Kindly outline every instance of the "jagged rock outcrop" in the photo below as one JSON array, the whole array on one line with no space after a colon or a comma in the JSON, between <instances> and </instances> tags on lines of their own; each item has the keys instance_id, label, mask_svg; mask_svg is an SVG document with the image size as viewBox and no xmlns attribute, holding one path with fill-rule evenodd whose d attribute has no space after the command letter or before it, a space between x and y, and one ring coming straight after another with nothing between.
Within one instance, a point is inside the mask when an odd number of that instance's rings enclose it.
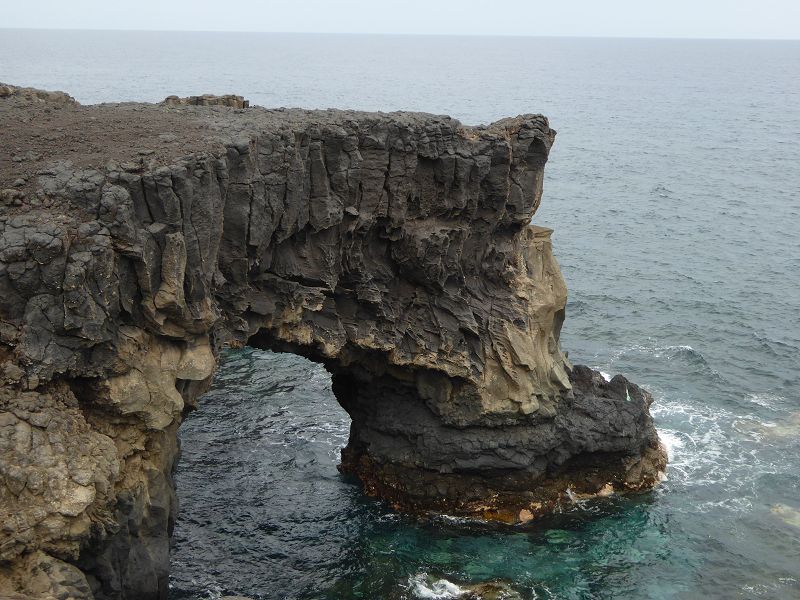
<instances>
[{"instance_id":1,"label":"jagged rock outcrop","mask_svg":"<svg viewBox=\"0 0 800 600\"><path fill-rule=\"evenodd\" d=\"M58 91L50 91L27 87L21 87L0 83L0 99L10 98L14 98L29 104L33 103L44 104L49 106L58 105L70 105L77 106L76 100L64 92Z\"/></svg>"},{"instance_id":2,"label":"jagged rock outcrop","mask_svg":"<svg viewBox=\"0 0 800 600\"><path fill-rule=\"evenodd\" d=\"M249 107L249 101L245 100L242 96L234 95L224 95L220 96L208 94L199 96L179 97L174 95L166 97L162 104L169 106L185 105L206 106L224 106L241 109Z\"/></svg>"},{"instance_id":3,"label":"jagged rock outcrop","mask_svg":"<svg viewBox=\"0 0 800 600\"><path fill-rule=\"evenodd\" d=\"M210 385L220 347L246 345L295 352L323 363L333 375L333 392L354 420L341 468L358 476L367 492L408 511L438 511L516 522L529 520L572 498L651 488L659 479L666 463L648 411L650 395L618 375L610 383L586 367L571 367L558 345L567 292L551 248L550 231L529 224L541 198L544 166L555 135L543 116L527 115L469 128L450 118L423 114L249 109L214 106L122 104L82 107L63 98L0 86L0 132L0 374L0 595L90 598L165 598L176 497L171 476L178 452L175 434L183 416Z\"/></svg>"}]
</instances>

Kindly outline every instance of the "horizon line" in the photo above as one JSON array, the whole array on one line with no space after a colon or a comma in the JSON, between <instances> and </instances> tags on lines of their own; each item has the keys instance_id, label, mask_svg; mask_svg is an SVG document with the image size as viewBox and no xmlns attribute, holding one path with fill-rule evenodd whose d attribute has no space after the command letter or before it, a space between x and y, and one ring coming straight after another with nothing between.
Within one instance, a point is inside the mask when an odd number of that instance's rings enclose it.
<instances>
[{"instance_id":1,"label":"horizon line","mask_svg":"<svg viewBox=\"0 0 800 600\"><path fill-rule=\"evenodd\" d=\"M798 42L800 38L729 37L706 37L671 35L636 36L624 35L526 34L483 33L426 33L404 32L344 32L322 31L287 31L241 30L173 29L108 28L96 27L79 28L73 27L29 27L13 26L11 27L0 27L0 31L45 31L104 32L161 33L196 33L229 34L233 33L250 34L296 35L369 36L402 37L406 36L433 37L486 37L564 39L661 40L692 41L739 41Z\"/></svg>"}]
</instances>

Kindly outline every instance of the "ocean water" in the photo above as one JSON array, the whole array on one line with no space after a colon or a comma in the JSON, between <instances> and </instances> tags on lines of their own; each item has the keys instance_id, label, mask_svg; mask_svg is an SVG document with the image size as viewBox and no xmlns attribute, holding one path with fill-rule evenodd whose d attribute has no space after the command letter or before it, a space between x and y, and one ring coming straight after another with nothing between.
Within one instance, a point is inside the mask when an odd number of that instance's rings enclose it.
<instances>
[{"instance_id":1,"label":"ocean water","mask_svg":"<svg viewBox=\"0 0 800 600\"><path fill-rule=\"evenodd\" d=\"M327 372L302 358L248 349L226 353L214 387L181 429L183 456L176 476L181 504L172 559L172 597L204 600L235 593L257 599L448 599L475 583L496 581L523 599L589 599L800 598L800 111L800 42L776 42L109 32L0 31L0 81L68 91L81 101L159 100L170 94L238 93L263 106L342 107L376 110L408 109L450 114L471 125L525 112L544 112L559 133L546 173L544 200L534 222L555 228L554 246L571 292L562 340L572 359L611 374L621 372L653 392L655 420L672 456L667 481L651 495L579 505L529 527L501 528L443 518L427 522L396 514L361 495L357 485L336 473L337 454L347 439L348 418L331 394Z\"/></svg>"}]
</instances>

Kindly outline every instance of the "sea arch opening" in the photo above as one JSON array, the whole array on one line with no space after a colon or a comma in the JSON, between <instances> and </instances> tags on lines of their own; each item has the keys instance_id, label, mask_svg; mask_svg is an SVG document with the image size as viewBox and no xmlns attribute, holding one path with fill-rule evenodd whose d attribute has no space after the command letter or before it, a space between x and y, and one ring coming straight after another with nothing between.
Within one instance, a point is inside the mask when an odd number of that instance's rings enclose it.
<instances>
[{"instance_id":1,"label":"sea arch opening","mask_svg":"<svg viewBox=\"0 0 800 600\"><path fill-rule=\"evenodd\" d=\"M198 401L199 409L186 416L179 432L182 450L174 476L180 508L173 534L170 576L170 598L200 597L210 592L274 597L277 588L293 598L304 591L325 589L358 552L360 532L353 524L365 512L380 509L363 500L360 489L338 473L339 453L349 437L350 419L332 394L330 373L320 364L296 354L249 347L223 350L212 388Z\"/></svg>"}]
</instances>

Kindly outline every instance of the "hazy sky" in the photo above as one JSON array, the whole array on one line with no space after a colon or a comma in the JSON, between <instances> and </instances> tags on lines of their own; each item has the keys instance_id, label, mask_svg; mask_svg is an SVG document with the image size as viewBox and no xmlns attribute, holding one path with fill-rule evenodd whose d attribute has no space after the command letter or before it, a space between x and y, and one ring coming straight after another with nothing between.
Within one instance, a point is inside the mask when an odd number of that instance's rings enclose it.
<instances>
[{"instance_id":1,"label":"hazy sky","mask_svg":"<svg viewBox=\"0 0 800 600\"><path fill-rule=\"evenodd\" d=\"M393 0L264 0L32 0L26 1L0 0L0 27L254 31L519 35L750 38L777 38L800 39L800 0Z\"/></svg>"}]
</instances>

